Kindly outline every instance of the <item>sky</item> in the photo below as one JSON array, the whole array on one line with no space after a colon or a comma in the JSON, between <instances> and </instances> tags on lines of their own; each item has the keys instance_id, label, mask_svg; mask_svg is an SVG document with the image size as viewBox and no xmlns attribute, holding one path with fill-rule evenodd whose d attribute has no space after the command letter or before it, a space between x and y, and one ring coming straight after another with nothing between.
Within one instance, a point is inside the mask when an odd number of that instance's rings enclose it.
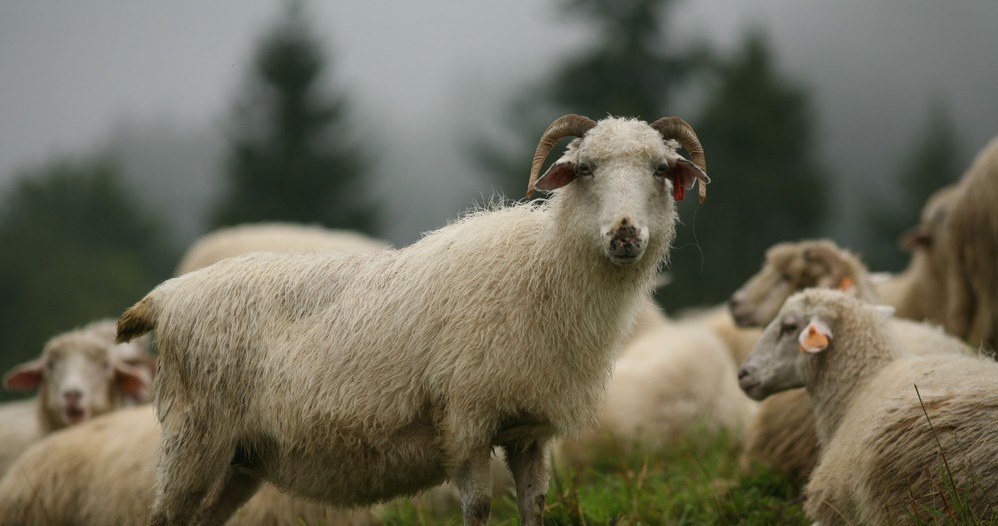
<instances>
[{"instance_id":1,"label":"sky","mask_svg":"<svg viewBox=\"0 0 998 526\"><path fill-rule=\"evenodd\" d=\"M226 116L246 77L255 39L281 11L281 1L234 0L150 2L14 0L0 3L0 189L21 169L61 154L82 154L101 147L122 150L126 167L135 167L134 192L174 219L186 240L203 229L199 216L218 188L217 164ZM555 1L508 0L501 2L344 0L309 3L308 10L332 57L331 81L356 103L352 117L378 164L377 188L389 202L385 237L401 245L457 216L475 196L492 192L463 152L468 134L501 118L504 103L537 80L562 57L586 43L587 28ZM945 3L928 0L755 0L676 0L670 13L673 42L707 41L722 50L733 48L750 28L766 30L782 71L813 91L823 159L844 168L834 198L844 209L833 229L846 240L863 226L852 210L856 191L876 192L916 134L932 100L950 107L969 156L998 134L998 30L998 3L993 0L957 0Z\"/></svg>"}]
</instances>

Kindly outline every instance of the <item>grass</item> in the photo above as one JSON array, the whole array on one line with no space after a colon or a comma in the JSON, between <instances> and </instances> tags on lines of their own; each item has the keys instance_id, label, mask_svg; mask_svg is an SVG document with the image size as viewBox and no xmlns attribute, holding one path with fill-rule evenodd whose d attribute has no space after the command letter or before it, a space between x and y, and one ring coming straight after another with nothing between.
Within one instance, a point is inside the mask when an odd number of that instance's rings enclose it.
<instances>
[{"instance_id":1,"label":"grass","mask_svg":"<svg viewBox=\"0 0 998 526\"><path fill-rule=\"evenodd\" d=\"M650 525L699 525L708 524L779 525L809 524L803 514L798 487L788 479L772 473L757 471L750 475L741 475L738 466L738 447L724 436L714 436L700 433L670 448L628 452L609 442L599 446L593 462L577 471L567 467L555 469L548 493L545 520L546 525L610 525L627 526ZM461 525L461 515L458 509L434 509L426 502L399 500L389 504L382 515L387 525ZM490 525L518 525L515 499L511 493L494 498Z\"/></svg>"}]
</instances>

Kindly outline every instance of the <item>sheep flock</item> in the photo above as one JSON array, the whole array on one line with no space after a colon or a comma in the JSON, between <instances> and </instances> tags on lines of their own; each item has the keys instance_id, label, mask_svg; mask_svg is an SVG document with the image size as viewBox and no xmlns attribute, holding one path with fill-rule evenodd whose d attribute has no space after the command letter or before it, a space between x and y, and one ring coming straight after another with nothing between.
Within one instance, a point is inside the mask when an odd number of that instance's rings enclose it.
<instances>
[{"instance_id":1,"label":"sheep flock","mask_svg":"<svg viewBox=\"0 0 998 526\"><path fill-rule=\"evenodd\" d=\"M695 434L726 435L741 450L741 471L782 473L802 489L804 513L814 524L934 524L954 487L964 511L985 525L998 520L998 193L998 137L982 150L959 182L935 193L902 241L912 254L906 270L886 277L870 271L859 256L831 240L788 240L771 247L758 271L724 303L677 314L662 312L652 296L675 239L679 200L696 186L700 203L707 201L706 150L690 125L678 117L593 119L571 114L555 119L540 136L526 182L527 199L472 212L402 248L353 232L289 223L243 224L209 233L188 248L174 275L120 312L52 336L36 358L5 373L4 388L35 393L34 397L0 405L0 525L379 525L385 502L395 498L425 499L459 510L465 525L487 525L495 495L514 493L520 524L542 526L554 469L584 470L608 439L628 451L670 447ZM558 142L570 139L560 157L541 171Z\"/></svg>"}]
</instances>

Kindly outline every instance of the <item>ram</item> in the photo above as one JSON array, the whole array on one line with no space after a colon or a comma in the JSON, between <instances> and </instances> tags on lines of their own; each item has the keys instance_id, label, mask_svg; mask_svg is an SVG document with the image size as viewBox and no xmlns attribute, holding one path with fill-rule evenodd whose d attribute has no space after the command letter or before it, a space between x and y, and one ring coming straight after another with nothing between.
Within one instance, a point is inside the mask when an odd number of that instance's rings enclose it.
<instances>
[{"instance_id":1,"label":"ram","mask_svg":"<svg viewBox=\"0 0 998 526\"><path fill-rule=\"evenodd\" d=\"M118 318L119 338L123 341L155 329L161 363L155 392L163 431L152 525L187 524L197 515L222 523L266 480L299 496L341 505L360 505L418 491L449 478L457 482L466 524L487 523L491 500L490 449L502 446L515 481L522 523L540 525L548 479L547 451L552 438L592 426L621 340L645 301L658 267L666 259L675 234L676 200L698 180L707 183L703 153L693 129L678 117L652 122L609 117L598 122L572 114L556 119L543 134L534 157L528 188L555 191L550 199L474 213L402 249L357 255L254 254L229 259L163 283ZM540 177L541 164L559 139L576 136L564 155ZM199 504L214 484L220 484L219 498ZM690 154L692 162L679 156L677 140Z\"/></svg>"}]
</instances>

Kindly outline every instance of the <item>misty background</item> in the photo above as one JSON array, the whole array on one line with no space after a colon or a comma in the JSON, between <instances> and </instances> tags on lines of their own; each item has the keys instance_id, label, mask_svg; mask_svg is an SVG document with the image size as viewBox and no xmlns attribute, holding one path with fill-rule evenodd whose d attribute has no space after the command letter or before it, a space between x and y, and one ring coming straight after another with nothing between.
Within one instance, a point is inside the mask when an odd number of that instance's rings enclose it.
<instances>
[{"instance_id":1,"label":"misty background","mask_svg":"<svg viewBox=\"0 0 998 526\"><path fill-rule=\"evenodd\" d=\"M358 229L403 247L499 191L516 200L524 193L532 150L545 125L563 113L631 115L651 120L670 113L688 119L702 138L713 183L705 205L688 198L681 208L682 226L670 266L674 281L658 298L670 311L718 303L759 266L765 247L782 240L826 236L861 253L873 270L897 271L908 261L895 237L915 220L927 193L958 178L975 153L998 132L998 31L998 1L976 0L942 3L919 0L858 1L576 0L471 3L454 0L302 2L220 0L207 5L190 1L150 4L98 0L78 3L8 2L0 4L0 369L37 355L47 337L100 317L114 316L171 273L183 250L200 235L227 223L279 219ZM281 135L266 133L270 92L283 78L289 91L302 80L304 121L292 127L309 175L324 174L280 207L272 197L288 184L288 161L267 146ZM266 84L259 57L288 23L313 63L290 51L273 55L274 84ZM297 199L328 193L313 215Z\"/></svg>"}]
</instances>

